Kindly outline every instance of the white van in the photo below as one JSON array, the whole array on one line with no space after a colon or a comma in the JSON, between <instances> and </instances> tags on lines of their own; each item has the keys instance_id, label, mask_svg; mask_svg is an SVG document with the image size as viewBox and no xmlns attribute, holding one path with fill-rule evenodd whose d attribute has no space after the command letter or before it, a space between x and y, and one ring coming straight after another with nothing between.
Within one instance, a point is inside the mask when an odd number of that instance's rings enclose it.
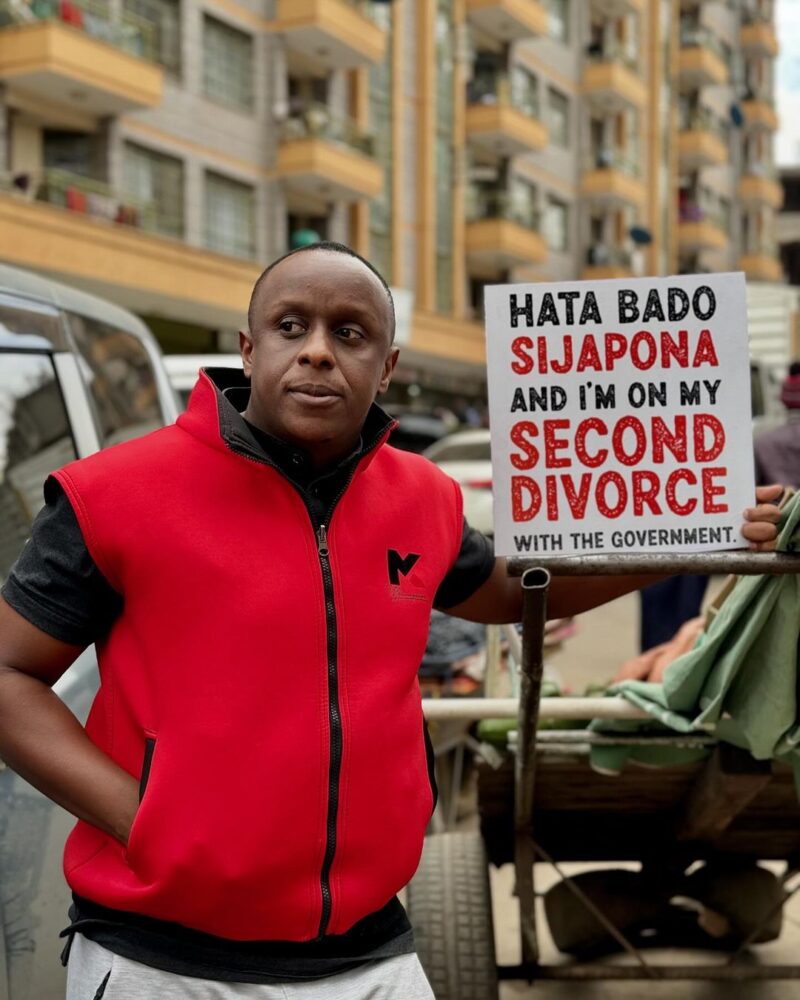
<instances>
[{"instance_id":1,"label":"white van","mask_svg":"<svg viewBox=\"0 0 800 1000\"><path fill-rule=\"evenodd\" d=\"M31 523L43 503L42 486L47 474L68 462L174 421L178 412L177 401L162 364L158 345L144 324L134 315L108 302L26 272L0 265L0 580L1 584L29 535ZM62 875L63 843L75 820L0 763L0 1000L64 1000L65 973L59 960L59 932L68 922L69 891ZM93 646L86 650L54 688L71 709L83 722L99 683Z\"/></svg>"}]
</instances>

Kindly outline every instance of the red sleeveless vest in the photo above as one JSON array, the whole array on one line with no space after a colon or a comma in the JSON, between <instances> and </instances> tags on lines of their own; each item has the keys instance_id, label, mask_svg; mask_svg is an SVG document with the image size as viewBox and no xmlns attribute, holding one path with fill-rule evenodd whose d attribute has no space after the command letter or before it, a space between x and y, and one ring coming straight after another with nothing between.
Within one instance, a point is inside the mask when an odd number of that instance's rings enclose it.
<instances>
[{"instance_id":1,"label":"red sleeveless vest","mask_svg":"<svg viewBox=\"0 0 800 1000\"><path fill-rule=\"evenodd\" d=\"M426 460L381 444L362 457L323 534L314 525L301 496L277 469L232 451L220 434L217 389L202 374L185 414L172 426L69 465L56 474L72 504L91 556L124 601L124 611L97 647L101 685L85 728L93 742L142 783L143 795L127 847L82 821L66 843L65 874L75 893L103 905L151 916L231 939L303 941L342 932L381 907L411 878L417 866L432 804L416 672L425 648L431 601L461 547L462 517L459 487Z\"/></svg>"}]
</instances>

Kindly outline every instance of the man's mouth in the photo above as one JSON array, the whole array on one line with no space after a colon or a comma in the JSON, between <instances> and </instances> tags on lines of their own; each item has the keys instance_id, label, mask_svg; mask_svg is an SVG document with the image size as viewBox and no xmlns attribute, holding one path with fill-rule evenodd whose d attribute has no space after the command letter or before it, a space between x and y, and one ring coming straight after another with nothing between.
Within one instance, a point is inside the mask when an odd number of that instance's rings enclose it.
<instances>
[{"instance_id":1,"label":"man's mouth","mask_svg":"<svg viewBox=\"0 0 800 1000\"><path fill-rule=\"evenodd\" d=\"M288 392L292 395L300 399L308 401L313 399L322 402L327 400L330 401L341 397L341 393L327 385L316 383L303 383L290 386Z\"/></svg>"}]
</instances>

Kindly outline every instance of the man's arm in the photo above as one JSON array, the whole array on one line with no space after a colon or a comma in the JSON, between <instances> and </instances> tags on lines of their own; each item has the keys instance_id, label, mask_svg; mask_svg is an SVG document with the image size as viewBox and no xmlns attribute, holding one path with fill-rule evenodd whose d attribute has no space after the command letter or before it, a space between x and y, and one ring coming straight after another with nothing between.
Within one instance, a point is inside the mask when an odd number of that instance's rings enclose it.
<instances>
[{"instance_id":1,"label":"man's arm","mask_svg":"<svg viewBox=\"0 0 800 1000\"><path fill-rule=\"evenodd\" d=\"M81 652L82 647L68 644L53 638L30 623L0 598L0 757L15 771L50 798L75 815L125 843L138 805L138 782L92 743L76 718L50 688Z\"/></svg>"},{"instance_id":2,"label":"man's arm","mask_svg":"<svg viewBox=\"0 0 800 1000\"><path fill-rule=\"evenodd\" d=\"M547 607L548 619L566 617L584 612L631 592L656 582L663 577L657 575L641 576L619 576L573 577L554 576L549 587ZM520 621L522 612L522 596L520 580L508 576L505 558L497 558L489 579L469 598L458 605L446 609L449 615L487 624L496 624ZM783 491L782 486L767 486L756 489L757 505L744 511L743 536L751 543L749 547L751 551L770 551L774 549L780 513L776 503Z\"/></svg>"}]
</instances>

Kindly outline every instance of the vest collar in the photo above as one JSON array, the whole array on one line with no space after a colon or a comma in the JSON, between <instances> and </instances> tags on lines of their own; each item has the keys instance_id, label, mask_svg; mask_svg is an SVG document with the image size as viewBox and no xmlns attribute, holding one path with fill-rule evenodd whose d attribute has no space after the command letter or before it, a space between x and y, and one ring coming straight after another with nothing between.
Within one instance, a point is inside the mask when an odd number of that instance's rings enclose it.
<instances>
[{"instance_id":1,"label":"vest collar","mask_svg":"<svg viewBox=\"0 0 800 1000\"><path fill-rule=\"evenodd\" d=\"M178 419L178 425L198 439L220 450L227 450L246 458L272 464L285 474L291 475L292 469L309 468L309 460L305 451L265 432L255 431L241 415L249 400L250 382L240 370L231 368L205 368L200 371L198 380L190 396L187 410ZM358 447L337 465L339 469L366 454L372 457L398 423L374 402L366 417Z\"/></svg>"}]
</instances>

